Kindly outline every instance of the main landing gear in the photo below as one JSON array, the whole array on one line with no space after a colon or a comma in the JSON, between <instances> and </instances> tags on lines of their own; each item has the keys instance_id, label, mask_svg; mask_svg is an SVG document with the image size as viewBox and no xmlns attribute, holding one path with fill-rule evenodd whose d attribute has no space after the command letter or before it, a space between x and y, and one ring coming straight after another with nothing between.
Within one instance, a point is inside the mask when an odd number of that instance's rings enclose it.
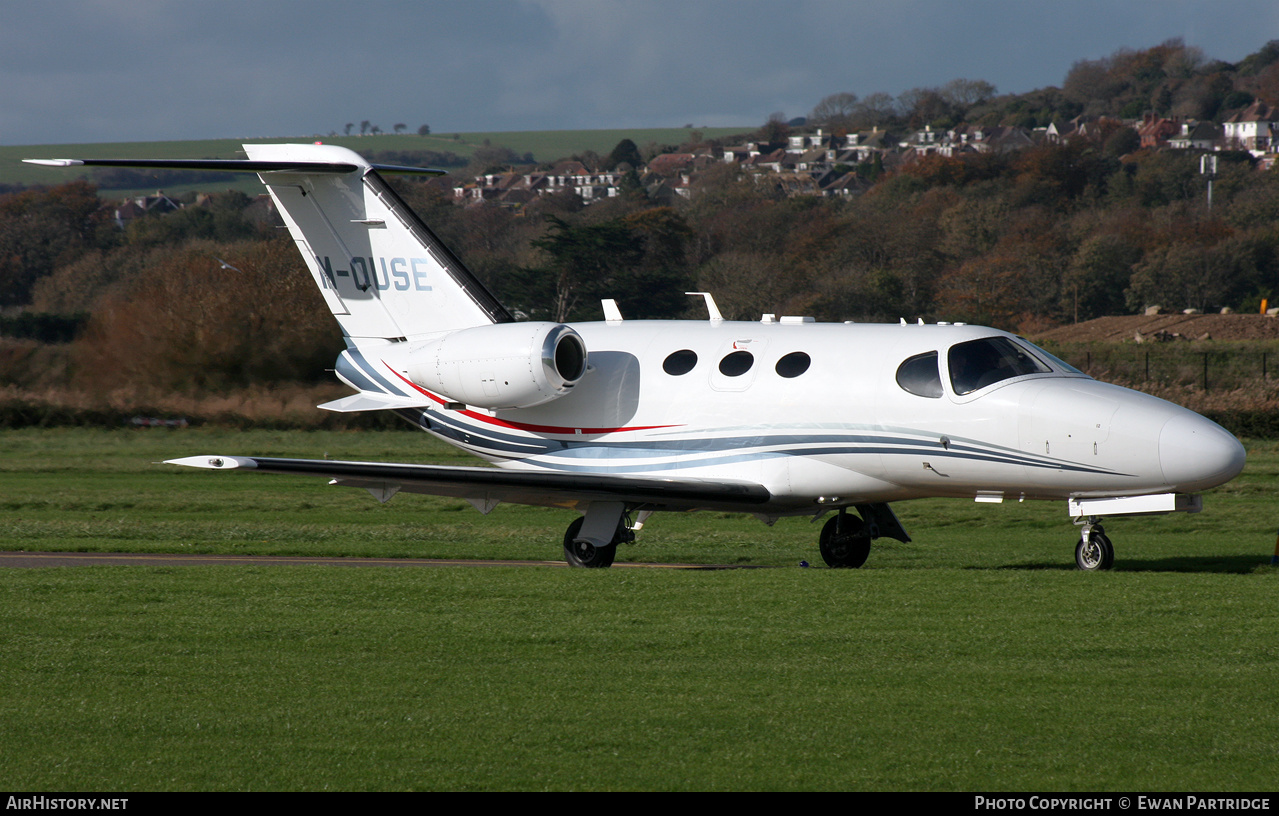
<instances>
[{"instance_id":1,"label":"main landing gear","mask_svg":"<svg viewBox=\"0 0 1279 816\"><path fill-rule=\"evenodd\" d=\"M598 568L608 568L613 564L618 543L629 543L635 541L635 533L630 527L624 506L620 503L593 503L586 514L573 521L566 530L563 547L565 559L571 567Z\"/></svg>"},{"instance_id":2,"label":"main landing gear","mask_svg":"<svg viewBox=\"0 0 1279 816\"><path fill-rule=\"evenodd\" d=\"M1112 569L1114 560L1114 548L1097 517L1088 517L1081 527L1081 537L1076 546L1075 555L1076 564L1080 570L1091 571Z\"/></svg>"},{"instance_id":3,"label":"main landing gear","mask_svg":"<svg viewBox=\"0 0 1279 816\"><path fill-rule=\"evenodd\" d=\"M909 543L911 539L887 503L874 503L840 507L836 516L828 520L823 527L819 540L819 548L823 559L830 568L859 568L867 561L873 540L883 537ZM856 509L858 515L849 512L852 508Z\"/></svg>"},{"instance_id":4,"label":"main landing gear","mask_svg":"<svg viewBox=\"0 0 1279 816\"><path fill-rule=\"evenodd\" d=\"M833 568L860 568L866 561L870 552L872 536L864 521L841 508L838 514L826 522L820 534L819 547L822 556L827 565Z\"/></svg>"}]
</instances>

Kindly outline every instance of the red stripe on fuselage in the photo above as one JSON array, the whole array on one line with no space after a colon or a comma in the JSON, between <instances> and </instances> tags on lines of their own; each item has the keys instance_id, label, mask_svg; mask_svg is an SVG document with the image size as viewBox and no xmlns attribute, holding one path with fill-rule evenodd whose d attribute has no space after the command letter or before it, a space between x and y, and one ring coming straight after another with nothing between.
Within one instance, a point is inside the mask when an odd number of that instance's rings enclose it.
<instances>
[{"instance_id":1,"label":"red stripe on fuselage","mask_svg":"<svg viewBox=\"0 0 1279 816\"><path fill-rule=\"evenodd\" d=\"M663 425L602 428L576 428L533 424L507 421L468 410L460 410L459 414L492 425L534 433L571 435L590 434L599 434L678 427L680 425ZM383 361L384 365L398 378L412 388L443 406L450 402L405 378L391 366Z\"/></svg>"}]
</instances>

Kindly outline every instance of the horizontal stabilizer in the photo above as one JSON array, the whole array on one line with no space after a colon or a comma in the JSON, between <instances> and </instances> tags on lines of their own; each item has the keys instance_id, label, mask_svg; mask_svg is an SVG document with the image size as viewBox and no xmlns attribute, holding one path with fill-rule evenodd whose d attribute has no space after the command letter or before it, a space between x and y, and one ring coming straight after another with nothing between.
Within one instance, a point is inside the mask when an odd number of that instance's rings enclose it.
<instances>
[{"instance_id":1,"label":"horizontal stabilizer","mask_svg":"<svg viewBox=\"0 0 1279 816\"><path fill-rule=\"evenodd\" d=\"M769 502L771 494L764 486L755 483L635 477L595 473L568 473L477 467L464 467L211 455L202 455L166 461L171 464L210 469L250 469L262 472L328 477L339 485L383 489L393 486L406 492L542 506L573 507L595 501L619 501L647 509L682 510L707 509L743 510Z\"/></svg>"},{"instance_id":2,"label":"horizontal stabilizer","mask_svg":"<svg viewBox=\"0 0 1279 816\"><path fill-rule=\"evenodd\" d=\"M25 159L25 163L57 167L90 166L117 167L257 173L291 172L343 174L363 170L361 165L342 162L297 160L285 161L204 159ZM381 173L400 174L445 175L447 171L434 168L422 168L392 165L373 164L368 167Z\"/></svg>"}]
</instances>

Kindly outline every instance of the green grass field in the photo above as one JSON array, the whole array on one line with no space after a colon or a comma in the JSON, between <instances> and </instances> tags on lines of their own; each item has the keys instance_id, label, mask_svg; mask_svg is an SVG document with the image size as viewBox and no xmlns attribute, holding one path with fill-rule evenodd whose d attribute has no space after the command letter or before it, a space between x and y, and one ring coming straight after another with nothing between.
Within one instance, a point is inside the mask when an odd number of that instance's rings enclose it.
<instances>
[{"instance_id":1,"label":"green grass field","mask_svg":"<svg viewBox=\"0 0 1279 816\"><path fill-rule=\"evenodd\" d=\"M915 542L877 544L865 570L799 569L800 559L817 562L817 525L793 518L770 528L750 518L709 514L655 516L618 561L725 563L777 567L726 571L279 567L95 567L0 571L0 783L24 790L518 789L1270 790L1279 738L1279 614L1277 572L1269 566L1279 514L1273 513L1279 443L1249 443L1249 464L1240 479L1207 495L1202 515L1115 520L1106 527L1118 550L1114 572L1088 575L1073 569L1074 528L1058 504L921 501L896 506ZM0 548L556 559L568 512L503 506L484 518L463 502L403 495L382 506L362 490L329 487L317 479L181 470L151 462L200 452L448 462L468 461L417 433L11 430L0 435Z\"/></svg>"}]
</instances>

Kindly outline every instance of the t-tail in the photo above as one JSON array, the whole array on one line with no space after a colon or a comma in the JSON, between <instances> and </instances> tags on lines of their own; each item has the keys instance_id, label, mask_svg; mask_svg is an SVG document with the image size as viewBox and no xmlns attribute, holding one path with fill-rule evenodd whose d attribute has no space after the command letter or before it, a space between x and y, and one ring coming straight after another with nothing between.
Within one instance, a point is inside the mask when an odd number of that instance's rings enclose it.
<instances>
[{"instance_id":1,"label":"t-tail","mask_svg":"<svg viewBox=\"0 0 1279 816\"><path fill-rule=\"evenodd\" d=\"M331 312L337 318L350 345L359 346L371 341L403 342L460 329L513 321L511 315L408 207L374 167L352 151L335 145L245 145L250 161L296 165L300 169L260 173ZM329 167L351 165L350 172L333 172Z\"/></svg>"}]
</instances>

